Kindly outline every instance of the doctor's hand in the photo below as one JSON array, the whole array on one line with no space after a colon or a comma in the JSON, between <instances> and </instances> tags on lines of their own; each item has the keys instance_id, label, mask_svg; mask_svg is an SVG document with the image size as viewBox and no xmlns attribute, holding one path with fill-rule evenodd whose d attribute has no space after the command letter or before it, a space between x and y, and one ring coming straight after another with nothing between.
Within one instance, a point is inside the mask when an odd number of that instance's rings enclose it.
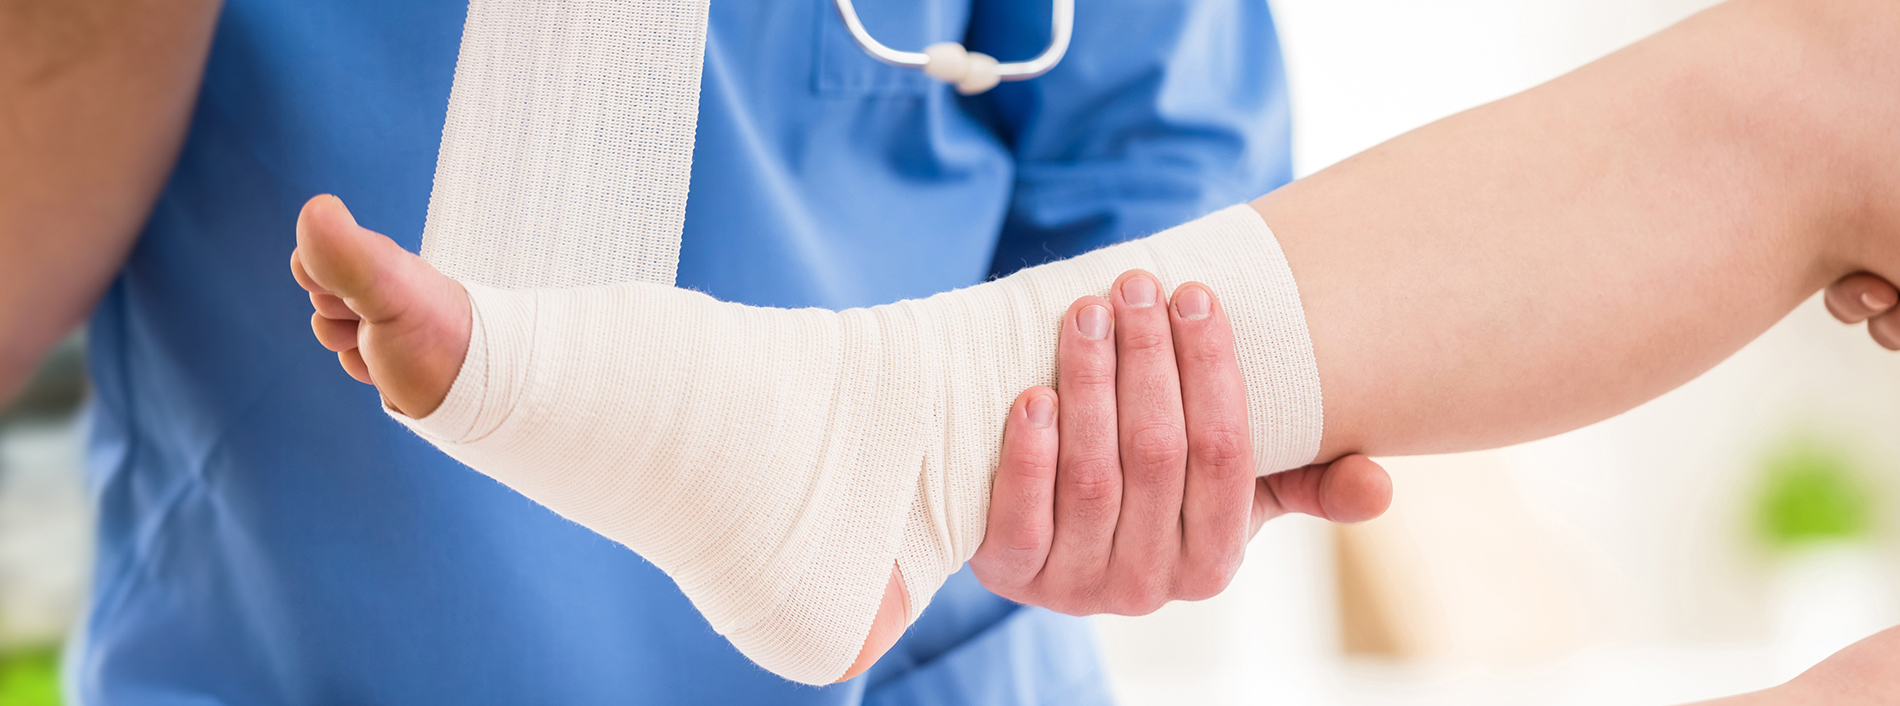
<instances>
[{"instance_id":1,"label":"doctor's hand","mask_svg":"<svg viewBox=\"0 0 1900 706\"><path fill-rule=\"evenodd\" d=\"M1229 322L1214 293L1195 282L1179 286L1170 303L1151 274L1135 270L1119 277L1108 298L1086 297L1071 305L1060 339L1057 392L1042 386L1022 392L1009 414L985 538L969 564L982 584L1005 598L1070 614L1147 615L1171 600L1202 600L1224 591L1242 561L1246 545L1265 521L1292 511L1340 522L1359 522L1378 516L1390 505L1391 481L1382 468L1361 454L1256 479L1251 449L1244 382L1235 357Z\"/></svg>"},{"instance_id":2,"label":"doctor's hand","mask_svg":"<svg viewBox=\"0 0 1900 706\"><path fill-rule=\"evenodd\" d=\"M1900 350L1900 306L1900 292L1893 284L1877 275L1863 272L1846 276L1831 284L1826 290L1824 300L1830 313L1844 323L1853 324L1866 321L1868 333L1878 344L1891 350Z\"/></svg>"}]
</instances>

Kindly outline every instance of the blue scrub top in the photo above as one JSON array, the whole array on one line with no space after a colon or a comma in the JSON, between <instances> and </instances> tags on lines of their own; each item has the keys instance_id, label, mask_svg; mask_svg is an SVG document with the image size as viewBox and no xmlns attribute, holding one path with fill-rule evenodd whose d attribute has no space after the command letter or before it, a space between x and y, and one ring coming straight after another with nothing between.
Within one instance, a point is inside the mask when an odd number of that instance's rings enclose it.
<instances>
[{"instance_id":1,"label":"blue scrub top","mask_svg":"<svg viewBox=\"0 0 1900 706\"><path fill-rule=\"evenodd\" d=\"M1109 698L1085 622L997 599L964 573L953 578L895 650L865 677L823 689L790 684L750 664L709 628L667 578L640 558L448 459L382 415L373 389L350 380L309 334L310 305L286 268L300 203L320 191L341 194L362 223L417 249L466 6L452 1L227 0L184 151L143 235L91 322L91 364L98 394L88 468L99 509L99 551L92 602L68 665L75 695L88 704L1099 703ZM844 308L922 296L1166 227L1269 190L1290 179L1285 91L1272 22L1263 0L1104 0L1081 4L1069 57L1049 76L964 99L918 73L877 64L853 46L825 0L713 0L679 284L747 304ZM1040 0L862 0L863 20L886 44L913 48L952 38L1006 60L1030 57L1046 42L1049 6Z\"/></svg>"}]
</instances>

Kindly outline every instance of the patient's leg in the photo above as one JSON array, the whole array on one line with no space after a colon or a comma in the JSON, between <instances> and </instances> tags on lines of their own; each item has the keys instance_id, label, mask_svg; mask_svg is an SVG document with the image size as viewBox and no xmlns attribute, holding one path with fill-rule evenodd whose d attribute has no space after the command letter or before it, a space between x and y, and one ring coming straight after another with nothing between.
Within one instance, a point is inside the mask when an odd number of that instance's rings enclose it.
<instances>
[{"instance_id":1,"label":"patient's leg","mask_svg":"<svg viewBox=\"0 0 1900 706\"><path fill-rule=\"evenodd\" d=\"M1883 706L1900 702L1900 626L1884 630L1846 647L1786 683L1770 689L1697 703L1688 706L1807 706L1821 704L1829 706Z\"/></svg>"},{"instance_id":2,"label":"patient's leg","mask_svg":"<svg viewBox=\"0 0 1900 706\"><path fill-rule=\"evenodd\" d=\"M1165 282L1209 280L1235 318L1238 336L1267 336L1242 359L1255 407L1255 443L1292 465L1354 451L1413 453L1486 447L1553 433L1608 416L1673 387L1735 350L1829 280L1855 270L1900 276L1896 187L1900 9L1882 2L1784 3L1765 1L1727 5L1538 89L1418 130L1252 204L1279 239L1235 211L1129 246L933 300L843 314L751 309L647 285L584 291L507 293L471 288L473 344L457 376L439 362L462 356L412 346L471 325L441 275L314 202L299 235L307 285L345 294L317 305L364 313L365 324L319 322L319 335L401 410L428 416L420 427L458 458L654 559L748 655L795 679L827 682L856 654L895 559L916 610L981 537L983 493L1008 401L1025 385L1046 381L1067 301L1100 291L1123 267L1155 269ZM1324 440L1311 439L1300 376L1306 328L1287 325L1303 313L1324 391ZM1291 307L1283 292L1281 248L1300 286Z\"/></svg>"},{"instance_id":3,"label":"patient's leg","mask_svg":"<svg viewBox=\"0 0 1900 706\"><path fill-rule=\"evenodd\" d=\"M1823 286L1849 272L1868 271L1900 283L1900 2L1776 2L1771 0L1728 3L1535 89L1413 131L1253 202L1279 238L1300 284L1327 398L1323 460L1352 450L1382 456L1491 448L1550 435L1609 417L1679 385L1734 352Z\"/></svg>"},{"instance_id":4,"label":"patient's leg","mask_svg":"<svg viewBox=\"0 0 1900 706\"><path fill-rule=\"evenodd\" d=\"M298 258L313 286L340 294L369 324L318 317L319 334L346 354L353 343L394 407L424 417L402 419L447 453L574 520L630 547L670 574L719 631L756 661L782 675L817 684L837 679L863 646L895 563L910 601L904 623L914 620L943 580L975 552L986 526L990 476L1007 411L1022 388L1054 383L1056 340L1076 295L1101 292L1124 270L1143 267L1168 284L1192 275L1222 292L1247 385L1255 452L1261 473L1305 466L1318 451L1321 431L1319 380L1293 278L1258 213L1239 205L1159 235L929 299L843 312L769 309L721 303L696 292L645 283L571 290L502 291L467 284L467 356L441 404L411 397L416 334L459 324L461 310L409 320L456 286L384 239L354 226L334 199L317 199L306 209ZM416 277L429 285L378 287L381 272L393 283ZM391 375L390 357L401 358L409 371Z\"/></svg>"}]
</instances>

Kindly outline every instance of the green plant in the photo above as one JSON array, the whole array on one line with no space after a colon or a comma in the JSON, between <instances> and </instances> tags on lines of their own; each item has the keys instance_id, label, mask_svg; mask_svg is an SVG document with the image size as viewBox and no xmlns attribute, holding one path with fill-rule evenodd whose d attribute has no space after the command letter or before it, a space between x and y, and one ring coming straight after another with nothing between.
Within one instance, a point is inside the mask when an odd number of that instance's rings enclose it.
<instances>
[{"instance_id":1,"label":"green plant","mask_svg":"<svg viewBox=\"0 0 1900 706\"><path fill-rule=\"evenodd\" d=\"M58 683L57 649L48 647L0 654L0 706L59 706L60 702Z\"/></svg>"},{"instance_id":2,"label":"green plant","mask_svg":"<svg viewBox=\"0 0 1900 706\"><path fill-rule=\"evenodd\" d=\"M1783 547L1821 541L1869 537L1872 520L1872 492L1846 456L1833 448L1807 440L1796 440L1771 453L1763 467L1765 478L1756 514L1758 532L1771 544Z\"/></svg>"}]
</instances>

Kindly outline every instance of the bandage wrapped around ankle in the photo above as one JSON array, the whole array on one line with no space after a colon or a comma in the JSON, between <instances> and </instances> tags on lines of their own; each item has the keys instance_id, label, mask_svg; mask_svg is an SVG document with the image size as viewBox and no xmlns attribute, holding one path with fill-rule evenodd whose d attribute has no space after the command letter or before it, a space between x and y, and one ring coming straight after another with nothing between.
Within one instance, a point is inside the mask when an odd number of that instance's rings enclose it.
<instances>
[{"instance_id":1,"label":"bandage wrapped around ankle","mask_svg":"<svg viewBox=\"0 0 1900 706\"><path fill-rule=\"evenodd\" d=\"M720 302L700 293L647 283L568 289L501 290L468 283L474 330L464 365L442 405L425 419L404 421L450 455L565 516L633 549L673 577L715 628L761 666L795 681L817 684L838 680L862 647L894 564L901 568L913 622L945 579L975 553L986 528L989 489L1007 416L1016 395L1032 385L1054 383L1058 335L1067 309L1077 297L1101 293L1126 269L1149 269L1167 288L1192 279L1209 284L1227 307L1247 388L1252 438L1261 475L1309 464L1317 453L1323 424L1319 380L1297 288L1273 235L1254 211L1242 204L1157 235L926 299L840 312L760 308Z\"/></svg>"}]
</instances>

